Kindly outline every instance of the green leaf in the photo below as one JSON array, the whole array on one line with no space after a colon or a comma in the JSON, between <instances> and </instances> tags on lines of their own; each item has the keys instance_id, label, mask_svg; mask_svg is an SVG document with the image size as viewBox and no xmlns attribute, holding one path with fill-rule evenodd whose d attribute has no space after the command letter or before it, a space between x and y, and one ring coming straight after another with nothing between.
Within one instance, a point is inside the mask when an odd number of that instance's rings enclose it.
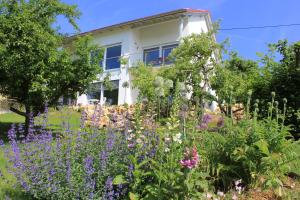
<instances>
[{"instance_id":1,"label":"green leaf","mask_svg":"<svg viewBox=\"0 0 300 200\"><path fill-rule=\"evenodd\" d=\"M268 143L264 140L262 139L254 143L254 144L263 154L268 155L270 154L268 147Z\"/></svg>"},{"instance_id":2,"label":"green leaf","mask_svg":"<svg viewBox=\"0 0 300 200\"><path fill-rule=\"evenodd\" d=\"M118 175L114 178L113 183L114 185L118 185L127 183L127 181L125 180L123 175Z\"/></svg>"},{"instance_id":3,"label":"green leaf","mask_svg":"<svg viewBox=\"0 0 300 200\"><path fill-rule=\"evenodd\" d=\"M129 195L130 200L138 200L139 199L138 195L130 192Z\"/></svg>"}]
</instances>

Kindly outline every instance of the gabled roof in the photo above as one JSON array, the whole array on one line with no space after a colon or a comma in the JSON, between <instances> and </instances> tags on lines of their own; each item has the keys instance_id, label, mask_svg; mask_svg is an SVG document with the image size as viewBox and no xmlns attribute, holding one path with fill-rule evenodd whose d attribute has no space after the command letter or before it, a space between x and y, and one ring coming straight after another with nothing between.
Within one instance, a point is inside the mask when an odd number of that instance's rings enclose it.
<instances>
[{"instance_id":1,"label":"gabled roof","mask_svg":"<svg viewBox=\"0 0 300 200\"><path fill-rule=\"evenodd\" d=\"M68 37L67 40L72 40L74 37L89 34L94 34L105 31L118 29L119 28L133 28L145 25L147 25L161 22L163 21L175 19L185 14L200 13L207 14L205 15L210 15L209 11L207 10L185 8L183 9L179 9L154 15L145 17L116 24L100 28L85 32L75 35Z\"/></svg>"}]
</instances>

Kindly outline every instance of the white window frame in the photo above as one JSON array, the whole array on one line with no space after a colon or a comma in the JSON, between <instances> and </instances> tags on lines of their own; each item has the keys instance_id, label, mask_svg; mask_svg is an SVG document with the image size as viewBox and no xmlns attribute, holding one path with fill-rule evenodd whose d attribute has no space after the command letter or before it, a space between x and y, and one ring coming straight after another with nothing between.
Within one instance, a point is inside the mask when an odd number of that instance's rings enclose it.
<instances>
[{"instance_id":1,"label":"white window frame","mask_svg":"<svg viewBox=\"0 0 300 200\"><path fill-rule=\"evenodd\" d=\"M160 65L152 66L157 68L158 67L173 65L171 64L164 64L163 53L163 47L168 46L175 45L179 45L179 42L173 42L171 43L166 43L153 46L144 47L143 50L143 61L146 65L145 60L145 51L156 48L159 48L159 59L162 59L162 63Z\"/></svg>"},{"instance_id":2,"label":"white window frame","mask_svg":"<svg viewBox=\"0 0 300 200\"><path fill-rule=\"evenodd\" d=\"M114 71L118 71L120 70L122 66L121 66L122 64L120 63L120 68L112 69L106 69L107 52L107 48L118 46L121 46L121 52L120 56L115 57L111 57L113 58L122 57L122 43L114 43L116 44L106 45L104 48L104 53L102 63L103 71L108 72Z\"/></svg>"}]
</instances>

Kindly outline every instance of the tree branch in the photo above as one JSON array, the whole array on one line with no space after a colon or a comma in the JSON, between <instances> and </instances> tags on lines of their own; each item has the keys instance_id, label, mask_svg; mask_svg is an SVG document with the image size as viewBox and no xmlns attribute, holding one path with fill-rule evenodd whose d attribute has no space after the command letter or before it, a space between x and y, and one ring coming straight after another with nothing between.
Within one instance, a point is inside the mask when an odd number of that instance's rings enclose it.
<instances>
[{"instance_id":1,"label":"tree branch","mask_svg":"<svg viewBox=\"0 0 300 200\"><path fill-rule=\"evenodd\" d=\"M10 106L10 111L11 111L25 117L27 116L26 113L19 110L15 108L11 107Z\"/></svg>"},{"instance_id":2,"label":"tree branch","mask_svg":"<svg viewBox=\"0 0 300 200\"><path fill-rule=\"evenodd\" d=\"M238 109L233 111L233 113L234 113L244 110L244 108L240 108Z\"/></svg>"}]
</instances>

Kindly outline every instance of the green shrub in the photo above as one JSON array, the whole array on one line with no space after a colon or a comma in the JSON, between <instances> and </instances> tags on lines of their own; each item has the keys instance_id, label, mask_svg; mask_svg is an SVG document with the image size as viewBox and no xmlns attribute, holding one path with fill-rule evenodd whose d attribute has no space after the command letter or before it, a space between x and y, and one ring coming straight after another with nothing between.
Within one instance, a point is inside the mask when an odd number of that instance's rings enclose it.
<instances>
[{"instance_id":1,"label":"green shrub","mask_svg":"<svg viewBox=\"0 0 300 200\"><path fill-rule=\"evenodd\" d=\"M296 154L294 150L296 143L290 140L285 139L290 135L289 128L277 123L276 120L266 120L258 121L254 119L245 119L233 124L231 119L227 119L224 127L216 132L204 132L202 137L206 156L208 160L211 175L214 177L218 186L225 189L230 189L234 181L241 179L248 187L263 186L269 188L281 188L283 185L282 180L287 172L289 172L289 166L290 162L296 159Z\"/></svg>"}]
</instances>

